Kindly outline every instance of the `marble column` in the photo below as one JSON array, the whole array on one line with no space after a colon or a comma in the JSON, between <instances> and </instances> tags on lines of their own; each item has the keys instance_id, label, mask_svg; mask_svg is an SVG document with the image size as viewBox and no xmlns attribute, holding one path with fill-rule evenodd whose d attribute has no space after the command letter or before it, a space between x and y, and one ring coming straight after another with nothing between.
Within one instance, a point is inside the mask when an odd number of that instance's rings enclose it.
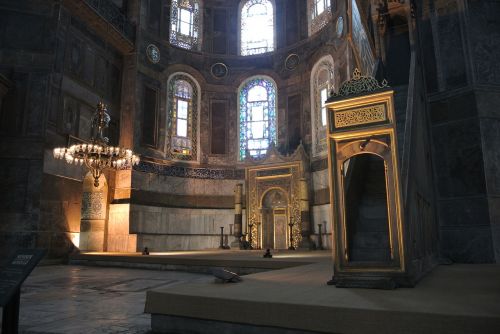
<instances>
[{"instance_id":1,"label":"marble column","mask_svg":"<svg viewBox=\"0 0 500 334\"><path fill-rule=\"evenodd\" d=\"M242 235L242 198L243 184L237 184L234 191L234 210L235 210L233 235L236 239L231 245L231 247L240 247L240 239Z\"/></svg>"},{"instance_id":2,"label":"marble column","mask_svg":"<svg viewBox=\"0 0 500 334\"><path fill-rule=\"evenodd\" d=\"M84 179L83 184L80 230L80 250L85 251L104 251L105 232L107 208L108 186L106 179L103 174L99 179L99 187L94 187L94 179L91 173L89 171Z\"/></svg>"},{"instance_id":3,"label":"marble column","mask_svg":"<svg viewBox=\"0 0 500 334\"><path fill-rule=\"evenodd\" d=\"M307 181L305 178L301 178L299 182L300 182L300 199L301 221L302 225L301 226L301 233L302 239L299 246L300 249L312 249L312 244L310 238L311 230L311 226L309 204L309 194Z\"/></svg>"}]
</instances>

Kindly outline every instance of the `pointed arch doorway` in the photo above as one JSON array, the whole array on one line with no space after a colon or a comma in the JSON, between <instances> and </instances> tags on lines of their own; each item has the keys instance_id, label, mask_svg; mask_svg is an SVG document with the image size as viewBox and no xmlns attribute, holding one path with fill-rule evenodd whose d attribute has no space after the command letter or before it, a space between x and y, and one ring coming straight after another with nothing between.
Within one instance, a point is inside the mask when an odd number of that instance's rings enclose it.
<instances>
[{"instance_id":1,"label":"pointed arch doorway","mask_svg":"<svg viewBox=\"0 0 500 334\"><path fill-rule=\"evenodd\" d=\"M262 198L262 210L261 208L262 216L262 248L267 249L286 249L289 247L288 236L288 200L286 192L279 188L272 188L265 193Z\"/></svg>"}]
</instances>

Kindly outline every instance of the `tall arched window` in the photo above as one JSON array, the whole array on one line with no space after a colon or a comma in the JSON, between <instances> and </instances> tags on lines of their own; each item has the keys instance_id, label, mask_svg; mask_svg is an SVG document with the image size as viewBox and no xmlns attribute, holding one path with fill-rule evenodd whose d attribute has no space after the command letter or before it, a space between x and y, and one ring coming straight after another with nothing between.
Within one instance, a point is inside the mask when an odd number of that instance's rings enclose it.
<instances>
[{"instance_id":1,"label":"tall arched window","mask_svg":"<svg viewBox=\"0 0 500 334\"><path fill-rule=\"evenodd\" d=\"M246 0L242 5L240 15L241 24L240 45L241 46L240 51L241 55L251 55L264 53L274 51L274 10L273 3L268 0Z\"/></svg>"},{"instance_id":2,"label":"tall arched window","mask_svg":"<svg viewBox=\"0 0 500 334\"><path fill-rule=\"evenodd\" d=\"M333 60L331 56L327 56L322 58L315 64L311 73L311 109L313 112L311 113L313 130L313 155L318 155L326 152L326 136L327 114L327 110L325 106L325 102L328 98L333 82Z\"/></svg>"},{"instance_id":3,"label":"tall arched window","mask_svg":"<svg viewBox=\"0 0 500 334\"><path fill-rule=\"evenodd\" d=\"M193 79L185 74L175 74L170 79L168 83L168 130L167 153L170 158L185 160L197 160L197 147L198 93L198 89Z\"/></svg>"},{"instance_id":4,"label":"tall arched window","mask_svg":"<svg viewBox=\"0 0 500 334\"><path fill-rule=\"evenodd\" d=\"M332 17L331 8L331 0L308 0L308 5L309 31L309 35L312 35L320 30L330 21Z\"/></svg>"},{"instance_id":5,"label":"tall arched window","mask_svg":"<svg viewBox=\"0 0 500 334\"><path fill-rule=\"evenodd\" d=\"M258 157L266 153L267 149L272 142L276 143L277 136L276 133L276 105L277 101L276 96L276 85L270 78L260 77L255 77L244 82L239 91L239 110L240 158L245 159L247 152L253 157Z\"/></svg>"},{"instance_id":6,"label":"tall arched window","mask_svg":"<svg viewBox=\"0 0 500 334\"><path fill-rule=\"evenodd\" d=\"M171 5L171 17L170 42L171 44L185 49L194 50L199 50L200 48L201 33L200 24L200 0L172 0Z\"/></svg>"}]
</instances>

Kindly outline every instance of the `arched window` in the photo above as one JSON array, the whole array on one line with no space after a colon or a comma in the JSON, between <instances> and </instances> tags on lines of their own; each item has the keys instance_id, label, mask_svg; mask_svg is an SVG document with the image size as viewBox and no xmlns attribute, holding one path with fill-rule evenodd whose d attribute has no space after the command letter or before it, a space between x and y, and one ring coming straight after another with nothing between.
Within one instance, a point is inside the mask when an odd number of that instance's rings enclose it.
<instances>
[{"instance_id":1,"label":"arched window","mask_svg":"<svg viewBox=\"0 0 500 334\"><path fill-rule=\"evenodd\" d=\"M308 0L309 35L312 35L320 30L330 21L332 17L331 8L331 0Z\"/></svg>"},{"instance_id":2,"label":"arched window","mask_svg":"<svg viewBox=\"0 0 500 334\"><path fill-rule=\"evenodd\" d=\"M169 131L167 145L168 149L167 153L170 158L185 160L197 160L197 131L198 109L198 91L197 86L191 77L184 74L175 74L170 79L168 85L168 125Z\"/></svg>"},{"instance_id":3,"label":"arched window","mask_svg":"<svg viewBox=\"0 0 500 334\"><path fill-rule=\"evenodd\" d=\"M239 112L240 158L245 159L247 152L253 157L258 157L266 153L267 149L272 142L276 143L276 123L276 105L277 101L276 96L276 85L271 79L262 77L255 77L244 82L239 91Z\"/></svg>"},{"instance_id":4,"label":"arched window","mask_svg":"<svg viewBox=\"0 0 500 334\"><path fill-rule=\"evenodd\" d=\"M273 3L268 0L246 0L241 7L240 17L241 23L240 46L241 46L240 51L241 55L251 55L264 53L274 51L274 10Z\"/></svg>"},{"instance_id":5,"label":"arched window","mask_svg":"<svg viewBox=\"0 0 500 334\"><path fill-rule=\"evenodd\" d=\"M172 0L171 5L171 17L170 21L171 25L170 34L170 44L186 49L193 50L199 50L200 48L201 33L200 24L200 0Z\"/></svg>"},{"instance_id":6,"label":"arched window","mask_svg":"<svg viewBox=\"0 0 500 334\"><path fill-rule=\"evenodd\" d=\"M311 112L313 129L313 155L318 155L326 152L326 136L327 114L327 110L325 106L325 102L328 98L333 82L333 60L331 56L326 56L321 59L315 64L311 73L311 109L313 112Z\"/></svg>"}]
</instances>

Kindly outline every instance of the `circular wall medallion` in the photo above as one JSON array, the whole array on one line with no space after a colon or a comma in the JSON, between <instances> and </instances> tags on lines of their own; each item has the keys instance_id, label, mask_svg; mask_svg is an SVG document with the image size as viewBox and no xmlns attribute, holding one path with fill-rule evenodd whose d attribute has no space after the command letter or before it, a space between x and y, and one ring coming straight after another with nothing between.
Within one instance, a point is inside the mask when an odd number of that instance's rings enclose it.
<instances>
[{"instance_id":1,"label":"circular wall medallion","mask_svg":"<svg viewBox=\"0 0 500 334\"><path fill-rule=\"evenodd\" d=\"M155 64L159 62L160 60L160 52L159 48L155 45L153 44L149 44L146 49L146 53L147 57L150 62Z\"/></svg>"},{"instance_id":2,"label":"circular wall medallion","mask_svg":"<svg viewBox=\"0 0 500 334\"><path fill-rule=\"evenodd\" d=\"M337 18L336 29L337 37L341 37L343 33L344 27L344 20L342 16L341 16Z\"/></svg>"},{"instance_id":3,"label":"circular wall medallion","mask_svg":"<svg viewBox=\"0 0 500 334\"><path fill-rule=\"evenodd\" d=\"M298 55L293 53L289 55L288 55L286 59L285 60L285 68L288 70L294 70L298 65L300 61L300 59Z\"/></svg>"},{"instance_id":4,"label":"circular wall medallion","mask_svg":"<svg viewBox=\"0 0 500 334\"><path fill-rule=\"evenodd\" d=\"M226 65L223 63L214 63L211 67L211 74L216 78L222 78L226 77L228 73L228 69Z\"/></svg>"}]
</instances>

